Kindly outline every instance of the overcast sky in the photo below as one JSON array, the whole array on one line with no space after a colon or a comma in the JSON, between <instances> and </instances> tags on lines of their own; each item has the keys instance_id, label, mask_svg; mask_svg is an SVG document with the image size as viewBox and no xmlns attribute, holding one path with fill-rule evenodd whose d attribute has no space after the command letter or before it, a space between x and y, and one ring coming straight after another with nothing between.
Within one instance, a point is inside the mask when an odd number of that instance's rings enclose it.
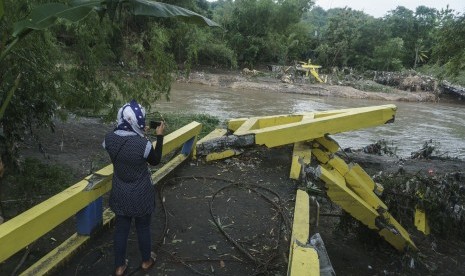
<instances>
[{"instance_id":1,"label":"overcast sky","mask_svg":"<svg viewBox=\"0 0 465 276\"><path fill-rule=\"evenodd\" d=\"M315 0L316 4L324 9L349 7L355 10L361 10L370 15L377 17L381 17L387 14L387 12L394 9L398 6L403 6L415 12L416 7L422 5L440 10L440 9L445 8L449 3L449 8L461 13L462 15L465 11L465 0L424 0L420 1L410 0L400 0L396 1L382 0L377 0L373 1L367 0Z\"/></svg>"}]
</instances>

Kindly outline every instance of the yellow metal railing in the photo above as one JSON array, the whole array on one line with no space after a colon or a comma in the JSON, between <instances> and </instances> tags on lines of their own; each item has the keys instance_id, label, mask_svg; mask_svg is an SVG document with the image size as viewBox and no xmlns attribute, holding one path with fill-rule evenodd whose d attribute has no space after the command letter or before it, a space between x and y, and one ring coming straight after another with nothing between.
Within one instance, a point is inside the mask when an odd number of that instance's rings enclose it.
<instances>
[{"instance_id":1,"label":"yellow metal railing","mask_svg":"<svg viewBox=\"0 0 465 276\"><path fill-rule=\"evenodd\" d=\"M47 233L66 220L93 203L111 189L111 180L113 173L113 166L109 165L78 182L70 187L19 215L0 225L0 262L4 261L42 236ZM158 170L151 178L159 179L185 159L195 148L195 142L202 126L199 122L193 122L165 136L164 139L162 156L165 156L176 149L182 147L182 153L175 158L175 162L171 162ZM76 234L59 246L67 247L65 254L62 249L58 254L53 251L48 255L60 255L60 258L64 258L63 255L69 254L81 244L87 240L89 236L84 236ZM51 269L50 264L42 265L40 261L22 274L41 275L45 269ZM104 219L98 224L104 224L110 222L114 215L111 211L105 210L100 217ZM86 188L95 175L99 177L98 185L89 190Z\"/></svg>"}]
</instances>

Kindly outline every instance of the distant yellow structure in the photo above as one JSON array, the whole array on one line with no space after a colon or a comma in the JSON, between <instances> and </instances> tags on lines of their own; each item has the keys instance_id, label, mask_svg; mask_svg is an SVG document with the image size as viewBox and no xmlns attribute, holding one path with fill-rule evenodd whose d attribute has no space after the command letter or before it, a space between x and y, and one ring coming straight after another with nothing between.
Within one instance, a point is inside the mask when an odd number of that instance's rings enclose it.
<instances>
[{"instance_id":1,"label":"distant yellow structure","mask_svg":"<svg viewBox=\"0 0 465 276\"><path fill-rule=\"evenodd\" d=\"M309 76L309 72L318 82L322 83L326 82L322 80L318 74L318 70L316 70L322 67L322 66L311 64L311 59L309 59L308 62L305 62L299 61L299 66L297 66L297 68L298 70L306 72L306 76Z\"/></svg>"}]
</instances>

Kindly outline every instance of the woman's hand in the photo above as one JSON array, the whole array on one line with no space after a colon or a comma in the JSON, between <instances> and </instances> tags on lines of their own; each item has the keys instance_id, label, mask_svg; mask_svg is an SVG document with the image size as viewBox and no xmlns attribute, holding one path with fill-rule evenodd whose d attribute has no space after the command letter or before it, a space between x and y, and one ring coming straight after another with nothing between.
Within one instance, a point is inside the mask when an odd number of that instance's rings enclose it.
<instances>
[{"instance_id":1,"label":"woman's hand","mask_svg":"<svg viewBox=\"0 0 465 276\"><path fill-rule=\"evenodd\" d=\"M160 124L155 130L156 135L164 135L165 124L164 121L161 121Z\"/></svg>"}]
</instances>

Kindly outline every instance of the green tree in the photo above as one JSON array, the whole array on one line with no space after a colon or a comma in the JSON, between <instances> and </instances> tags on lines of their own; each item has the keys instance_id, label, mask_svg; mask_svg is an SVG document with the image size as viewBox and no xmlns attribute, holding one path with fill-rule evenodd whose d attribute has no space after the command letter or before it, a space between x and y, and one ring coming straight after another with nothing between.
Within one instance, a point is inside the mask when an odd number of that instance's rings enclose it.
<instances>
[{"instance_id":1,"label":"green tree","mask_svg":"<svg viewBox=\"0 0 465 276\"><path fill-rule=\"evenodd\" d=\"M166 52L169 41L166 29L154 20L143 20L144 16L163 18L175 17L186 22L209 26L219 26L214 22L201 15L179 7L153 1L135 0L122 1L114 0L78 0L69 5L61 3L48 3L25 1L6 1L0 0L0 83L0 156L8 167L13 167L16 162L18 142L26 135L34 135L33 131L34 127L50 127L53 131L53 118L63 114L64 109L75 111L84 108L96 111L107 107L114 115L114 110L121 102L133 97L138 99L147 105L162 95L168 95L172 80L171 76L174 66L174 56ZM116 61L134 57L137 62L114 72ZM106 66L113 69L104 70Z\"/></svg>"},{"instance_id":2,"label":"green tree","mask_svg":"<svg viewBox=\"0 0 465 276\"><path fill-rule=\"evenodd\" d=\"M433 49L433 55L437 64L446 66L446 72L452 76L456 76L465 69L465 14L458 16L453 16L448 12L443 18L441 26L437 34L437 42Z\"/></svg>"},{"instance_id":3,"label":"green tree","mask_svg":"<svg viewBox=\"0 0 465 276\"><path fill-rule=\"evenodd\" d=\"M411 67L416 68L418 64L426 61L426 58L429 54L434 43L434 32L437 27L437 17L438 13L436 9L420 6L416 8L415 12L399 5L395 10L390 11L385 18L385 21L390 32L391 37L400 37L404 42L405 54L402 60L404 67Z\"/></svg>"},{"instance_id":4,"label":"green tree","mask_svg":"<svg viewBox=\"0 0 465 276\"><path fill-rule=\"evenodd\" d=\"M361 36L361 26L366 23L370 17L362 12L353 10L349 8L338 9L340 8L328 11L329 17L328 24L322 37L322 42L316 50L318 56L318 61L322 61L325 66L336 66L340 67L345 66L355 66L356 49L355 47L357 42Z\"/></svg>"},{"instance_id":5,"label":"green tree","mask_svg":"<svg viewBox=\"0 0 465 276\"><path fill-rule=\"evenodd\" d=\"M375 47L373 57L373 63L374 67L380 70L389 71L398 71L402 69L403 44L402 38L390 38L387 42Z\"/></svg>"},{"instance_id":6,"label":"green tree","mask_svg":"<svg viewBox=\"0 0 465 276\"><path fill-rule=\"evenodd\" d=\"M229 46L237 53L238 62L246 66L253 66L260 62L277 62L284 63L288 61L289 55L295 47L305 40L307 35L301 37L302 31L295 31L302 15L313 5L313 1L303 0L285 0L281 1L263 0L244 0L228 1L222 1L214 11L214 19L219 18L221 23L229 34L227 38Z\"/></svg>"}]
</instances>

